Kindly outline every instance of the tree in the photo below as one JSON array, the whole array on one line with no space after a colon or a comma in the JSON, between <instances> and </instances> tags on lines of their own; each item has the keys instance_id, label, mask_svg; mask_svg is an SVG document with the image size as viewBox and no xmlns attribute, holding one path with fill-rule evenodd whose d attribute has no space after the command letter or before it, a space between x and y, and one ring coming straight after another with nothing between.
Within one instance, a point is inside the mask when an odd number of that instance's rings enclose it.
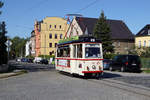
<instances>
[{"instance_id":1,"label":"tree","mask_svg":"<svg viewBox=\"0 0 150 100\"><path fill-rule=\"evenodd\" d=\"M5 44L7 40L7 37L5 36L7 32L6 31L5 25L6 27L5 22L2 22L0 26L0 54L1 52L0 57L0 64L6 64L7 62L7 53L6 49L7 47Z\"/></svg>"},{"instance_id":2,"label":"tree","mask_svg":"<svg viewBox=\"0 0 150 100\"><path fill-rule=\"evenodd\" d=\"M12 41L11 50L11 56L13 53L13 56L19 57L20 56L24 56L25 54L25 46L27 39L21 38L17 36L15 37L10 41Z\"/></svg>"},{"instance_id":3,"label":"tree","mask_svg":"<svg viewBox=\"0 0 150 100\"><path fill-rule=\"evenodd\" d=\"M2 64L6 64L7 62L7 51L6 50L7 46L5 44L7 40L6 34L7 32L5 27L6 27L4 20L3 22L0 22L0 54L1 52L0 57L0 66ZM0 8L2 8L3 4L0 0ZM1 10L0 13L1 15Z\"/></svg>"},{"instance_id":4,"label":"tree","mask_svg":"<svg viewBox=\"0 0 150 100\"><path fill-rule=\"evenodd\" d=\"M103 53L105 57L105 54L112 52L111 53L114 51L114 46L112 45L112 41L110 35L110 30L109 26L106 21L106 16L104 16L104 12L102 11L100 16L96 24L95 25L93 32L94 33L94 37L99 38L97 39L101 39L102 43Z\"/></svg>"},{"instance_id":5,"label":"tree","mask_svg":"<svg viewBox=\"0 0 150 100\"><path fill-rule=\"evenodd\" d=\"M2 8L3 4L4 3L0 1L0 8ZM2 13L0 10L0 15Z\"/></svg>"}]
</instances>

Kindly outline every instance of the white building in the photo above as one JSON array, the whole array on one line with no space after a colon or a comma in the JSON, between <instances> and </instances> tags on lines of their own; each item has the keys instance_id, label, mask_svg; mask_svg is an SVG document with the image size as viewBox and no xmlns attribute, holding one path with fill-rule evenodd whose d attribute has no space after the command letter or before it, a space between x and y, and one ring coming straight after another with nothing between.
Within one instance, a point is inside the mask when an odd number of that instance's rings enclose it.
<instances>
[{"instance_id":1,"label":"white building","mask_svg":"<svg viewBox=\"0 0 150 100\"><path fill-rule=\"evenodd\" d=\"M25 50L26 48L25 52L25 56L29 56L30 54L30 47L31 41L27 41L25 47L26 45Z\"/></svg>"}]
</instances>

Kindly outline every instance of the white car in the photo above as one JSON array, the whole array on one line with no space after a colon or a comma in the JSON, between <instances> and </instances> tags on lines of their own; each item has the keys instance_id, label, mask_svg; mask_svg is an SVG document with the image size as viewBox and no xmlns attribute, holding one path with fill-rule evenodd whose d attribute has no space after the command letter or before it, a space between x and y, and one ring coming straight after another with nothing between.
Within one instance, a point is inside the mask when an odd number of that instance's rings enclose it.
<instances>
[{"instance_id":1,"label":"white car","mask_svg":"<svg viewBox=\"0 0 150 100\"><path fill-rule=\"evenodd\" d=\"M40 57L34 57L36 58L32 61L35 63L41 63L39 62L43 59Z\"/></svg>"},{"instance_id":2,"label":"white car","mask_svg":"<svg viewBox=\"0 0 150 100\"><path fill-rule=\"evenodd\" d=\"M21 62L21 58L17 58L16 60L17 62Z\"/></svg>"}]
</instances>

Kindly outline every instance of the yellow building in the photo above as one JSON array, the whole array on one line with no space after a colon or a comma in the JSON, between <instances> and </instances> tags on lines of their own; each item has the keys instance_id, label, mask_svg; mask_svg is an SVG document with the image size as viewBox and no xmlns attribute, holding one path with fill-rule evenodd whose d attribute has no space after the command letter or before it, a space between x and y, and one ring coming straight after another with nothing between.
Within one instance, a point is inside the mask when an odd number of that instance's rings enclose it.
<instances>
[{"instance_id":1,"label":"yellow building","mask_svg":"<svg viewBox=\"0 0 150 100\"><path fill-rule=\"evenodd\" d=\"M63 19L65 18L55 17L47 17L42 21L40 23L40 30L39 28L40 34L40 55L54 55L55 53L55 48L59 40L64 38L65 35L68 28L67 20Z\"/></svg>"},{"instance_id":2,"label":"yellow building","mask_svg":"<svg viewBox=\"0 0 150 100\"><path fill-rule=\"evenodd\" d=\"M139 48L144 47L150 47L150 24L147 25L143 28L136 34L135 41L135 46Z\"/></svg>"}]
</instances>

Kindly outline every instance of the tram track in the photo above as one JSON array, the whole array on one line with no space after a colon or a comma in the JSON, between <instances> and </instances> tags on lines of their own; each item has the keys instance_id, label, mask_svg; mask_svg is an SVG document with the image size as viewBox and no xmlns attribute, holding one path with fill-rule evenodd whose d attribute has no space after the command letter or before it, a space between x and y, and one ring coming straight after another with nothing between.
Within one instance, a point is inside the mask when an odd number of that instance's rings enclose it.
<instances>
[{"instance_id":1,"label":"tram track","mask_svg":"<svg viewBox=\"0 0 150 100\"><path fill-rule=\"evenodd\" d=\"M106 85L110 87L116 88L121 90L129 92L135 94L143 96L148 97L150 98L150 89L144 88L146 87L141 87L133 85L130 85L126 83L115 81L113 79L113 81L109 79L93 80L95 79L87 79L87 81L97 84L101 84Z\"/></svg>"}]
</instances>

